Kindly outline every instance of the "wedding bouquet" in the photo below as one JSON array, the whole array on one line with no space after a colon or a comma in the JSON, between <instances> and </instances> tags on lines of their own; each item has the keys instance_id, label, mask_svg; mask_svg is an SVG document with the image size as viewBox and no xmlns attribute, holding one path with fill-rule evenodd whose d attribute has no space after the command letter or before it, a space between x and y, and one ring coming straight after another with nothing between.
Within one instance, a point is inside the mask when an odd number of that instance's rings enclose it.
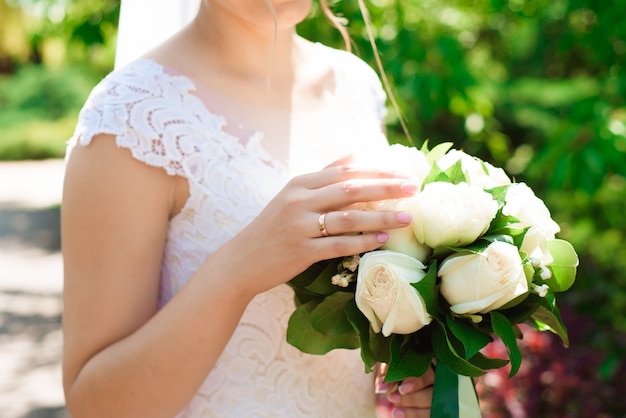
<instances>
[{"instance_id":1,"label":"wedding bouquet","mask_svg":"<svg viewBox=\"0 0 626 418\"><path fill-rule=\"evenodd\" d=\"M406 210L414 214L410 227L389 231L390 239L380 250L316 263L288 283L294 289L297 308L289 318L287 341L303 352L320 355L337 348L359 349L367 372L378 363L387 363L386 382L392 382L424 374L430 366L435 368L435 382L431 418L481 416L472 378L510 363L510 378L518 372L522 358L516 341L523 336L516 324L529 323L539 330L555 332L568 346L568 336L556 305L555 293L567 290L575 279L578 257L570 243L554 238L561 228L551 218L549 210L526 184L512 182L502 170L443 143L428 151L426 143L421 150L400 145L390 145L387 158L409 170L421 185L420 192L411 198L369 203L371 210ZM480 351L497 337L507 347L508 359L489 358Z\"/></svg>"}]
</instances>

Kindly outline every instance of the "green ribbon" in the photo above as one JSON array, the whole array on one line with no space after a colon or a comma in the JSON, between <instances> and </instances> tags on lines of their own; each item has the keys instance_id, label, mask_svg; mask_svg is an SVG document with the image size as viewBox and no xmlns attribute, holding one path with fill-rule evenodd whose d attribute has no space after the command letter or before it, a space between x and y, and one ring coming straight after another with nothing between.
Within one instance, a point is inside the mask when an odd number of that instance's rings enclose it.
<instances>
[{"instance_id":1,"label":"green ribbon","mask_svg":"<svg viewBox=\"0 0 626 418\"><path fill-rule=\"evenodd\" d=\"M431 412L431 418L480 418L481 415L478 398L472 378L467 376L459 375L453 372L443 363L439 362L436 366L435 373L435 379Z\"/></svg>"}]
</instances>

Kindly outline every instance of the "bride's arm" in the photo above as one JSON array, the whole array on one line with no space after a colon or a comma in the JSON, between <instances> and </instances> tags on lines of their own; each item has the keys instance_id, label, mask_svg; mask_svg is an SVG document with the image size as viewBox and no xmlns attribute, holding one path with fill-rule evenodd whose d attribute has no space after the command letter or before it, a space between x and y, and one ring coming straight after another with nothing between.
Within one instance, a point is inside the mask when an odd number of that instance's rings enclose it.
<instances>
[{"instance_id":1,"label":"bride's arm","mask_svg":"<svg viewBox=\"0 0 626 418\"><path fill-rule=\"evenodd\" d=\"M64 307L64 385L68 409L74 418L172 417L189 401L214 365L233 332L247 304L254 295L286 281L317 260L373 250L387 237L378 233L319 238L318 214L356 202L401 197L414 192L415 187L384 173L348 170L334 166L315 174L300 177L291 182L247 228L209 257L176 296L160 312L156 309L160 272L169 219L181 204L180 182L160 168L149 167L133 158L128 151L118 149L112 137L97 137L89 147L76 147L68 162L62 209L62 240L65 269ZM330 233L337 234L364 230L379 231L406 225L394 213L346 212L331 212L326 221Z\"/></svg>"},{"instance_id":2,"label":"bride's arm","mask_svg":"<svg viewBox=\"0 0 626 418\"><path fill-rule=\"evenodd\" d=\"M202 286L208 281L197 280L160 313L156 311L160 272L168 223L177 193L174 178L167 175L163 169L150 167L134 159L127 150L117 150L114 138L95 138L91 146L74 148L67 167L62 209L62 239L65 272L64 295L64 383L67 405L73 417L173 417L189 398L190 388L197 387L230 336L248 301L225 281L215 281L208 290ZM223 275L213 262L216 277Z\"/></svg>"}]
</instances>

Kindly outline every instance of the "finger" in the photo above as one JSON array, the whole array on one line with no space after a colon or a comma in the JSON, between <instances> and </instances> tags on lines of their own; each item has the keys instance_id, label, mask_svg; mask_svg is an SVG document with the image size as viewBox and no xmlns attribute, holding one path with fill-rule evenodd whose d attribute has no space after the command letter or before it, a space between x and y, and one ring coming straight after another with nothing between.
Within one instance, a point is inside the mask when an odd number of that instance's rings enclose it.
<instances>
[{"instance_id":1,"label":"finger","mask_svg":"<svg viewBox=\"0 0 626 418\"><path fill-rule=\"evenodd\" d=\"M321 232L324 228L328 235L338 235L354 233L384 231L408 226L412 219L412 215L407 212L383 211L374 211L346 210L329 212L324 216L317 220L324 223L318 225Z\"/></svg>"},{"instance_id":2,"label":"finger","mask_svg":"<svg viewBox=\"0 0 626 418\"><path fill-rule=\"evenodd\" d=\"M319 259L328 259L340 257L346 257L375 250L389 240L389 234L385 232L380 232L376 233L367 233L356 235L349 235L331 236L321 239L311 241L312 250L315 254L319 254Z\"/></svg>"},{"instance_id":3,"label":"finger","mask_svg":"<svg viewBox=\"0 0 626 418\"><path fill-rule=\"evenodd\" d=\"M433 386L429 386L419 390L402 395L398 391L389 393L387 398L390 403L397 407L414 408L430 408L432 402Z\"/></svg>"},{"instance_id":4,"label":"finger","mask_svg":"<svg viewBox=\"0 0 626 418\"><path fill-rule=\"evenodd\" d=\"M391 408L390 416L393 418L430 418L431 408L396 408Z\"/></svg>"},{"instance_id":5,"label":"finger","mask_svg":"<svg viewBox=\"0 0 626 418\"><path fill-rule=\"evenodd\" d=\"M352 154L346 154L325 167L326 168L339 166L344 165L348 165L354 161L354 155Z\"/></svg>"},{"instance_id":6,"label":"finger","mask_svg":"<svg viewBox=\"0 0 626 418\"><path fill-rule=\"evenodd\" d=\"M329 185L319 189L312 198L320 209L327 208L344 208L355 203L407 198L412 196L419 191L419 186L416 182L404 179L392 178L384 179L351 179L341 182Z\"/></svg>"},{"instance_id":7,"label":"finger","mask_svg":"<svg viewBox=\"0 0 626 418\"><path fill-rule=\"evenodd\" d=\"M405 179L410 176L397 171L365 167L360 167L348 164L330 166L318 172L301 175L292 181L306 188L313 190L322 188L329 185L352 179L377 179L392 178Z\"/></svg>"},{"instance_id":8,"label":"finger","mask_svg":"<svg viewBox=\"0 0 626 418\"><path fill-rule=\"evenodd\" d=\"M376 395L376 418L392 418L392 411L393 405L388 402L385 397L380 395Z\"/></svg>"},{"instance_id":9,"label":"finger","mask_svg":"<svg viewBox=\"0 0 626 418\"><path fill-rule=\"evenodd\" d=\"M434 372L430 368L425 374L419 377L411 377L406 379L402 382L398 388L399 393L402 395L418 391L426 387L434 385Z\"/></svg>"},{"instance_id":10,"label":"finger","mask_svg":"<svg viewBox=\"0 0 626 418\"><path fill-rule=\"evenodd\" d=\"M375 393L379 395L385 395L385 401L387 393L397 390L397 386L398 382L385 382L384 379L388 368L388 364L384 363L377 363L375 367Z\"/></svg>"}]
</instances>

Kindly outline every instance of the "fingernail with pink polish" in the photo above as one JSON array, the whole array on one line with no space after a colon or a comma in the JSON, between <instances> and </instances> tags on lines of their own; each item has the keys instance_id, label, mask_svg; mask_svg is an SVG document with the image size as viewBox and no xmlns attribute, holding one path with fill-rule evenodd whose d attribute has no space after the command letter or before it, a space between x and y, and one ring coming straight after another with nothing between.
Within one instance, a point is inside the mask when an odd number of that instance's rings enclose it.
<instances>
[{"instance_id":1,"label":"fingernail with pink polish","mask_svg":"<svg viewBox=\"0 0 626 418\"><path fill-rule=\"evenodd\" d=\"M389 391L391 386L390 384L385 382L381 380L382 381L377 382L375 390L376 395L377 394L385 394Z\"/></svg>"},{"instance_id":2,"label":"fingernail with pink polish","mask_svg":"<svg viewBox=\"0 0 626 418\"><path fill-rule=\"evenodd\" d=\"M405 418L406 416L404 409L400 408L394 408L391 413L392 417L395 418Z\"/></svg>"},{"instance_id":3,"label":"fingernail with pink polish","mask_svg":"<svg viewBox=\"0 0 626 418\"><path fill-rule=\"evenodd\" d=\"M406 224L410 224L413 218L411 213L405 212L401 212L396 215L397 219L400 223Z\"/></svg>"},{"instance_id":4,"label":"fingernail with pink polish","mask_svg":"<svg viewBox=\"0 0 626 418\"><path fill-rule=\"evenodd\" d=\"M378 243L384 243L388 241L389 239L389 234L384 232L380 233L379 232L376 236L376 239Z\"/></svg>"},{"instance_id":5,"label":"fingernail with pink polish","mask_svg":"<svg viewBox=\"0 0 626 418\"><path fill-rule=\"evenodd\" d=\"M401 384L398 389L398 392L402 395L412 392L415 390L415 385L414 383L410 381L406 381Z\"/></svg>"},{"instance_id":6,"label":"fingernail with pink polish","mask_svg":"<svg viewBox=\"0 0 626 418\"><path fill-rule=\"evenodd\" d=\"M408 195L412 195L416 193L419 189L419 185L417 183L411 182L403 182L400 187L401 187L402 192Z\"/></svg>"}]
</instances>

